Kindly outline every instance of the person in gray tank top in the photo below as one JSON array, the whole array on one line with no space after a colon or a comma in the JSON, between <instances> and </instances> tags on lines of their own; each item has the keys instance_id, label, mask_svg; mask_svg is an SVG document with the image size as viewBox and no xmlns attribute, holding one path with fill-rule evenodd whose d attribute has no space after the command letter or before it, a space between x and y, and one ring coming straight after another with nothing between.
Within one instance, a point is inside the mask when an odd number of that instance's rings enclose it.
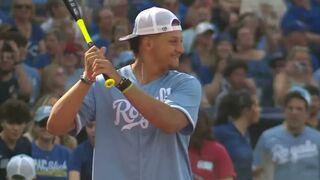
<instances>
[{"instance_id":1,"label":"person in gray tank top","mask_svg":"<svg viewBox=\"0 0 320 180\"><path fill-rule=\"evenodd\" d=\"M132 49L135 54L135 59L134 63L117 70L112 65L104 56L105 48L91 47L85 54L85 69L82 77L54 106L47 125L48 130L53 134L58 135L69 133L78 133L89 121L96 120L96 130L92 180L192 180L192 174L188 154L188 147L190 136L196 125L201 96L201 86L198 80L192 76L175 70L179 64L179 57L183 53L181 27L179 19L171 12L165 9L153 7L140 12L136 18L133 33L120 39L122 41L129 41ZM103 74L115 80L115 87L105 88L105 80Z\"/></svg>"}]
</instances>

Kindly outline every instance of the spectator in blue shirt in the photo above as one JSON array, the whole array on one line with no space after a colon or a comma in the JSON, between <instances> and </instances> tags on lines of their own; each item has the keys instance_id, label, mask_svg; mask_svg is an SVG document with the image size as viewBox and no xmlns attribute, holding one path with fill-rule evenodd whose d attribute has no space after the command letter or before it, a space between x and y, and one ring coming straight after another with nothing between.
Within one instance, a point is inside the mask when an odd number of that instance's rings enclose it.
<instances>
[{"instance_id":1,"label":"spectator in blue shirt","mask_svg":"<svg viewBox=\"0 0 320 180\"><path fill-rule=\"evenodd\" d=\"M50 31L45 34L44 42L45 42L46 53L40 55L33 61L31 66L32 66L40 70L41 70L47 66L52 63L59 63L59 60L60 62L63 55L63 52L65 45L66 38L62 31L59 29L51 29Z\"/></svg>"},{"instance_id":2,"label":"spectator in blue shirt","mask_svg":"<svg viewBox=\"0 0 320 180\"><path fill-rule=\"evenodd\" d=\"M307 39L310 46L313 52L313 53L317 54L317 57L320 57L319 52L318 54L320 47L320 23L318 20L320 17L320 7L319 2L316 2L316 0L293 0L291 6L289 7L287 12L283 17L281 24L282 29L285 29L287 25L295 21L299 21L303 22L306 26L308 32L306 34Z\"/></svg>"},{"instance_id":3,"label":"spectator in blue shirt","mask_svg":"<svg viewBox=\"0 0 320 180\"><path fill-rule=\"evenodd\" d=\"M306 122L309 117L309 113L312 99L308 91L301 87L295 86L289 90L284 99L284 115L285 119L283 124L274 127L263 132L259 139L254 151L254 155L253 168L257 177L261 175L265 179L282 180L286 179L295 180L310 180L319 179L320 175L320 165L319 161L320 153L320 133L316 130L305 125Z\"/></svg>"},{"instance_id":4,"label":"spectator in blue shirt","mask_svg":"<svg viewBox=\"0 0 320 180\"><path fill-rule=\"evenodd\" d=\"M306 24L305 24L301 21L294 21L292 22L287 24L282 30L284 38L284 45L283 50L285 53L289 53L295 46L300 46L309 48L309 43L308 39L309 33ZM312 63L312 65L313 71L317 70L320 66L319 63L320 62L315 54L317 53L311 49L311 51L309 52Z\"/></svg>"},{"instance_id":5,"label":"spectator in blue shirt","mask_svg":"<svg viewBox=\"0 0 320 180\"><path fill-rule=\"evenodd\" d=\"M258 102L257 97L247 91L243 90L241 91L235 91L231 92L223 98L221 103L218 108L216 124L212 129L214 134L218 141L224 145L233 161L237 175L237 180L252 180L252 169L251 171L253 157L253 153L252 149L249 135L248 130L249 126L258 122L260 115L260 108Z\"/></svg>"},{"instance_id":6,"label":"spectator in blue shirt","mask_svg":"<svg viewBox=\"0 0 320 180\"><path fill-rule=\"evenodd\" d=\"M33 10L34 12L34 6L32 2L32 0L14 0L12 6L12 11L13 21L12 23L13 27L17 29L24 37L28 39L28 52L27 57L25 61L26 64L31 65L32 65L32 62L39 54L44 53L45 50L43 38L44 38L44 34L40 26L32 21L34 15Z\"/></svg>"},{"instance_id":7,"label":"spectator in blue shirt","mask_svg":"<svg viewBox=\"0 0 320 180\"><path fill-rule=\"evenodd\" d=\"M85 128L87 136L87 140L86 140L80 144L78 146L71 154L69 161L69 180L91 180L92 178L92 168L93 152L95 140L95 130L96 122L92 121L87 124Z\"/></svg>"},{"instance_id":8,"label":"spectator in blue shirt","mask_svg":"<svg viewBox=\"0 0 320 180\"><path fill-rule=\"evenodd\" d=\"M35 111L34 122L35 120L34 130L36 138L32 145L32 157L36 162L36 168L37 180L67 180L68 177L67 172L68 165L68 161L70 154L70 150L63 146L59 144L54 144L55 136L49 133L46 129L46 124L52 108L52 106L41 106Z\"/></svg>"},{"instance_id":9,"label":"spectator in blue shirt","mask_svg":"<svg viewBox=\"0 0 320 180\"><path fill-rule=\"evenodd\" d=\"M114 16L111 10L107 7L101 7L103 8L99 9L97 13L95 19L96 24L97 22L98 29L98 33L93 35L92 38L93 41L97 47L105 47L108 49L110 42L112 39L112 31Z\"/></svg>"},{"instance_id":10,"label":"spectator in blue shirt","mask_svg":"<svg viewBox=\"0 0 320 180\"><path fill-rule=\"evenodd\" d=\"M309 30L314 33L320 34L320 23L318 20L320 17L320 7L318 4L314 3L310 0L302 0L304 1L298 0L293 0L292 6L289 6L288 10L287 10L286 14L284 14L281 24L282 28L288 24L294 21L301 21L306 24Z\"/></svg>"}]
</instances>

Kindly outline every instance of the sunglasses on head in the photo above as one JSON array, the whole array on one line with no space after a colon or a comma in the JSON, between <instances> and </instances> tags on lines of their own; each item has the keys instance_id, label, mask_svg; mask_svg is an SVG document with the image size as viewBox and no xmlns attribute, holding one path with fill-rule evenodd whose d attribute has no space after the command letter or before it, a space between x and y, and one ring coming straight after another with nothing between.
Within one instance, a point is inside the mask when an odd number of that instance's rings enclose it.
<instances>
[{"instance_id":1,"label":"sunglasses on head","mask_svg":"<svg viewBox=\"0 0 320 180\"><path fill-rule=\"evenodd\" d=\"M20 9L24 8L27 9L31 9L32 7L32 5L26 4L15 4L14 7L16 9Z\"/></svg>"}]
</instances>

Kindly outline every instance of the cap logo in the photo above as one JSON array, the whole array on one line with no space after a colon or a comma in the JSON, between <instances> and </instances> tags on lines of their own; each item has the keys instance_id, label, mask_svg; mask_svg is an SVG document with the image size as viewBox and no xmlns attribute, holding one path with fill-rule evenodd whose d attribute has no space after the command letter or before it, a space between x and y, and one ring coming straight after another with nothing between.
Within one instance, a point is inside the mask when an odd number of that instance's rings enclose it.
<instances>
[{"instance_id":1,"label":"cap logo","mask_svg":"<svg viewBox=\"0 0 320 180\"><path fill-rule=\"evenodd\" d=\"M166 27L162 27L162 31L167 31L168 28Z\"/></svg>"}]
</instances>

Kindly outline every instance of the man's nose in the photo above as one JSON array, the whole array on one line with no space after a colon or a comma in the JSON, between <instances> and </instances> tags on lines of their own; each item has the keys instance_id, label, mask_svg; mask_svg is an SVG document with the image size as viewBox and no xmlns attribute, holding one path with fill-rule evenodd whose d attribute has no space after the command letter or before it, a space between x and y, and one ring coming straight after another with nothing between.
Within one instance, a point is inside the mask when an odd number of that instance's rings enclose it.
<instances>
[{"instance_id":1,"label":"man's nose","mask_svg":"<svg viewBox=\"0 0 320 180\"><path fill-rule=\"evenodd\" d=\"M180 43L179 44L176 49L176 50L179 54L183 54L184 52L184 50L182 42Z\"/></svg>"}]
</instances>

